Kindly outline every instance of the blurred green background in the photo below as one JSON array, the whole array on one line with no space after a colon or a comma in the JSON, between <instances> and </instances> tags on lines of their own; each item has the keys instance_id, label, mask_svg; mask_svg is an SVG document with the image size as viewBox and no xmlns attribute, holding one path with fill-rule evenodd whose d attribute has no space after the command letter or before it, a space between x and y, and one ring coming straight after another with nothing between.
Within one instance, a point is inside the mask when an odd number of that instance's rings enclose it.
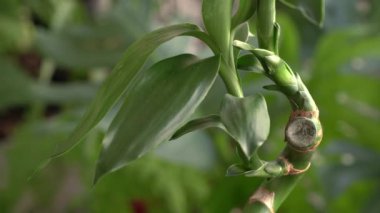
<instances>
[{"instance_id":1,"label":"blurred green background","mask_svg":"<svg viewBox=\"0 0 380 213\"><path fill-rule=\"evenodd\" d=\"M102 137L109 122L106 118L82 143L66 155L53 161L43 169L34 173L49 156L57 142L64 140L75 126L101 83L129 45L143 34L164 25L185 22L201 24L199 0L0 0L0 212L175 212L237 212L262 180L257 178L224 177L226 168L237 161L230 139L219 130L199 131L163 145L158 150L139 160L128 167L105 177L96 186L92 186L94 167ZM326 25L321 29L309 23L297 12L279 4L277 17L282 29L280 54L303 78L318 103L324 128L324 140L314 159L312 167L285 202L278 212L380 212L380 0L326 0ZM261 75L241 71L245 94L263 93L267 99L271 117L271 130L269 142L261 149L262 155L272 160L284 147L283 132L290 110L289 105L284 97L262 89L269 81ZM195 53L205 56L212 54L198 40L178 37L158 49L147 64L183 52ZM194 117L217 112L221 98L226 91L219 79Z\"/></svg>"}]
</instances>

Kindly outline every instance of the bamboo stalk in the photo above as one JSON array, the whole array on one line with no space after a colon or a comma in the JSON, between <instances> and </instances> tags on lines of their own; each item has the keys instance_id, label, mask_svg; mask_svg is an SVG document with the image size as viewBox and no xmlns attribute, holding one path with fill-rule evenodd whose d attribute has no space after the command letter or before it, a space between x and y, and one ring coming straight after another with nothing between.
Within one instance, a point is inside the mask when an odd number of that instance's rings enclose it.
<instances>
[{"instance_id":1,"label":"bamboo stalk","mask_svg":"<svg viewBox=\"0 0 380 213\"><path fill-rule=\"evenodd\" d=\"M284 162L287 168L285 175L265 180L258 189L254 192L244 210L244 212L275 212L287 197L309 167L312 156L322 138L322 130L319 119L319 111L312 97L298 75L291 70L286 64L277 63L272 59L279 56L273 55L262 56L260 61L266 70L265 74L276 84L276 89L286 95L292 106L292 111L285 132L285 141L287 143L278 160ZM274 34L275 16L275 0L259 0L257 7L257 35L259 43L259 47L277 53ZM269 68L272 62L275 69ZM261 55L256 55L259 59Z\"/></svg>"}]
</instances>

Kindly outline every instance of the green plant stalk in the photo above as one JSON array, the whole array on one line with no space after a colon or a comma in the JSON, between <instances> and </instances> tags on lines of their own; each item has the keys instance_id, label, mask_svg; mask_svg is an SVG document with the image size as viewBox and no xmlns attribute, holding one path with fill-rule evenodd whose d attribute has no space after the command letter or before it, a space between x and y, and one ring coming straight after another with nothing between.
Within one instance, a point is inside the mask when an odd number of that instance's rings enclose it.
<instances>
[{"instance_id":1,"label":"green plant stalk","mask_svg":"<svg viewBox=\"0 0 380 213\"><path fill-rule=\"evenodd\" d=\"M226 86L227 91L232 95L239 97L243 97L244 96L243 93L235 68L233 68L229 65L223 60L222 61L220 67L220 75L224 82Z\"/></svg>"},{"instance_id":2,"label":"green plant stalk","mask_svg":"<svg viewBox=\"0 0 380 213\"><path fill-rule=\"evenodd\" d=\"M257 29L257 35L260 48L269 50L274 52L275 50L274 36L275 12L275 6L276 0L258 0L257 3L257 25L256 23Z\"/></svg>"},{"instance_id":3,"label":"green plant stalk","mask_svg":"<svg viewBox=\"0 0 380 213\"><path fill-rule=\"evenodd\" d=\"M261 185L257 191L253 194L243 212L272 212L276 211L287 197L304 174L303 171L296 174L290 174L265 180ZM273 72L265 72L266 76L270 78L277 86L279 91L286 95L292 106L293 112L288 124L292 121L295 112L308 112L313 115L310 118L320 125L318 117L318 109L313 99L305 86L299 77L295 74L286 65ZM273 28L275 21L275 0L258 0L257 33L260 48L272 51L276 50L274 39ZM294 168L301 170L306 170L309 166L314 150L318 144L312 149L305 151L298 151L288 143L284 149L280 158L285 160ZM322 136L320 131L318 142L320 141ZM299 116L305 117L304 114Z\"/></svg>"}]
</instances>

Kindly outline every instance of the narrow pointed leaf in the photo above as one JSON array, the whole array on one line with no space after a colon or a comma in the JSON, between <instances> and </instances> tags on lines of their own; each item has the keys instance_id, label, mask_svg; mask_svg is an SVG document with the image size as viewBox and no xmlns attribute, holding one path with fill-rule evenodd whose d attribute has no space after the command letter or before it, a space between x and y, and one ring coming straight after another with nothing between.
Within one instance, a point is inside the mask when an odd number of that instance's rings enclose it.
<instances>
[{"instance_id":1,"label":"narrow pointed leaf","mask_svg":"<svg viewBox=\"0 0 380 213\"><path fill-rule=\"evenodd\" d=\"M187 123L179 129L176 132L172 137L171 140L178 138L186 134L194 131L203 129L215 127L213 128L219 128L223 130L225 130L225 128L223 124L220 119L220 116L216 115L211 115L209 116L192 120Z\"/></svg>"},{"instance_id":2,"label":"narrow pointed leaf","mask_svg":"<svg viewBox=\"0 0 380 213\"><path fill-rule=\"evenodd\" d=\"M220 50L222 54L228 56L230 49L230 43L231 39L230 36L231 26L232 0L226 0L222 2L219 0L203 0L202 5L202 15L204 24L207 31L211 37L216 43Z\"/></svg>"},{"instance_id":3,"label":"narrow pointed leaf","mask_svg":"<svg viewBox=\"0 0 380 213\"><path fill-rule=\"evenodd\" d=\"M259 73L264 73L264 70L260 63L260 61L252 54L246 54L248 55L244 55L238 58L237 63L237 65L238 69Z\"/></svg>"},{"instance_id":4,"label":"narrow pointed leaf","mask_svg":"<svg viewBox=\"0 0 380 213\"><path fill-rule=\"evenodd\" d=\"M249 36L249 27L248 23L243 23L245 24L241 24L238 28L237 27L234 33L234 40L237 40L245 42L248 40Z\"/></svg>"},{"instance_id":5,"label":"narrow pointed leaf","mask_svg":"<svg viewBox=\"0 0 380 213\"><path fill-rule=\"evenodd\" d=\"M190 32L200 30L196 25L188 24L180 24L159 29L148 34L137 41L130 46L119 63L116 66L111 74L99 90L94 100L70 137L63 143L58 144L54 157L58 156L70 149L80 141L90 130L96 126L99 122L111 108L126 91L128 88L132 79L134 78L141 68L150 54L161 44L173 38Z\"/></svg>"},{"instance_id":6,"label":"narrow pointed leaf","mask_svg":"<svg viewBox=\"0 0 380 213\"><path fill-rule=\"evenodd\" d=\"M239 25L235 30L233 34L234 38L234 40L237 40L245 42L248 40L249 36L249 27L248 23L244 23L244 24ZM234 57L234 61L237 61L237 57L238 57L241 50L241 49L234 47L233 49Z\"/></svg>"},{"instance_id":7,"label":"narrow pointed leaf","mask_svg":"<svg viewBox=\"0 0 380 213\"><path fill-rule=\"evenodd\" d=\"M235 176L244 175L247 171L244 167L244 165L240 164L234 164L230 166L229 166L226 172L226 176Z\"/></svg>"},{"instance_id":8,"label":"narrow pointed leaf","mask_svg":"<svg viewBox=\"0 0 380 213\"><path fill-rule=\"evenodd\" d=\"M279 52L279 46L280 40L281 30L280 25L276 22L274 25L274 31L273 29L274 34L273 38L274 42L273 40L274 46L274 51L278 56Z\"/></svg>"},{"instance_id":9,"label":"narrow pointed leaf","mask_svg":"<svg viewBox=\"0 0 380 213\"><path fill-rule=\"evenodd\" d=\"M187 54L181 55L161 61L139 75L137 83L130 89L126 95L125 101L120 111L116 116L109 129L106 137L103 143L104 146L99 158L96 171L95 181L105 174L122 167L169 139L182 124L187 120L203 99L212 85L216 77L219 66L219 57L217 56L203 60L198 62L195 56Z\"/></svg>"},{"instance_id":10,"label":"narrow pointed leaf","mask_svg":"<svg viewBox=\"0 0 380 213\"><path fill-rule=\"evenodd\" d=\"M266 85L262 87L265 88L263 89L274 91L281 91L281 88L277 85Z\"/></svg>"},{"instance_id":11,"label":"narrow pointed leaf","mask_svg":"<svg viewBox=\"0 0 380 213\"><path fill-rule=\"evenodd\" d=\"M257 150L267 138L269 133L270 127L270 121L266 103L264 97L260 95L250 96L244 98L240 98L232 96L227 94L224 99L221 109L221 119L226 128L231 136L237 141L241 148L241 149L248 158L257 151Z\"/></svg>"},{"instance_id":12,"label":"narrow pointed leaf","mask_svg":"<svg viewBox=\"0 0 380 213\"><path fill-rule=\"evenodd\" d=\"M322 27L324 21L325 11L325 0L280 0L280 2L293 9L295 9L299 11L307 20L316 25L320 27Z\"/></svg>"}]
</instances>

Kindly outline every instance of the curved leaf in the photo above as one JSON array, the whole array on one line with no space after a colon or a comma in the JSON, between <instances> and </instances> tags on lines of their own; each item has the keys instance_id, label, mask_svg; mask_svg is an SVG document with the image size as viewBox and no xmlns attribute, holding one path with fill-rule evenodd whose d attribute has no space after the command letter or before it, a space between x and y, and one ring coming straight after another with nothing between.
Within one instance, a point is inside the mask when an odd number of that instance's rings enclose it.
<instances>
[{"instance_id":1,"label":"curved leaf","mask_svg":"<svg viewBox=\"0 0 380 213\"><path fill-rule=\"evenodd\" d=\"M260 95L250 96L244 98L240 98L232 96L227 94L224 99L221 110L221 119L226 128L231 136L237 141L241 149L248 158L249 159L257 150L267 138L269 133L270 127L270 121L266 103L264 97Z\"/></svg>"},{"instance_id":2,"label":"curved leaf","mask_svg":"<svg viewBox=\"0 0 380 213\"><path fill-rule=\"evenodd\" d=\"M225 57L228 56L230 49L230 40L231 40L230 36L231 26L232 0L226 0L222 2L219 0L203 0L202 5L202 15L205 27L212 38L216 43Z\"/></svg>"},{"instance_id":3,"label":"curved leaf","mask_svg":"<svg viewBox=\"0 0 380 213\"><path fill-rule=\"evenodd\" d=\"M238 58L237 63L237 65L238 69L248 71L250 71L258 73L264 73L264 70L259 60L252 54L247 54Z\"/></svg>"},{"instance_id":4,"label":"curved leaf","mask_svg":"<svg viewBox=\"0 0 380 213\"><path fill-rule=\"evenodd\" d=\"M223 124L220 119L220 116L216 115L211 115L209 116L192 120L187 123L179 129L176 132L172 137L171 140L178 138L186 134L197 130L214 127L219 128L223 130L225 130L225 128Z\"/></svg>"},{"instance_id":5,"label":"curved leaf","mask_svg":"<svg viewBox=\"0 0 380 213\"><path fill-rule=\"evenodd\" d=\"M243 175L247 172L247 168L243 167L245 166L241 164L234 164L228 167L226 172L226 176L236 176Z\"/></svg>"},{"instance_id":6,"label":"curved leaf","mask_svg":"<svg viewBox=\"0 0 380 213\"><path fill-rule=\"evenodd\" d=\"M70 149L75 145L93 128L94 128L116 102L128 89L133 78L134 78L141 68L150 54L161 44L173 38L190 32L200 30L196 25L188 24L180 24L159 29L146 35L131 45L126 52L121 61L116 66L111 74L99 90L94 100L81 120L79 124L69 138L63 143L58 144L54 157L58 156Z\"/></svg>"},{"instance_id":7,"label":"curved leaf","mask_svg":"<svg viewBox=\"0 0 380 213\"><path fill-rule=\"evenodd\" d=\"M240 0L239 3L238 11L236 13L233 17L232 20L232 29L233 29L237 26L246 21L251 17L253 16L256 10L257 6L257 0Z\"/></svg>"},{"instance_id":8,"label":"curved leaf","mask_svg":"<svg viewBox=\"0 0 380 213\"><path fill-rule=\"evenodd\" d=\"M280 0L280 2L293 9L295 9L299 11L307 20L316 25L320 27L324 26L323 25L325 13L325 0Z\"/></svg>"},{"instance_id":9,"label":"curved leaf","mask_svg":"<svg viewBox=\"0 0 380 213\"><path fill-rule=\"evenodd\" d=\"M103 143L104 146L97 164L97 168L95 178L95 182L103 175L126 165L130 162L140 157L161 143L167 141L183 123L187 120L203 99L209 90L217 75L219 67L219 57L215 56L198 62L195 56L186 54L164 60L154 65L140 75L134 86L129 91L120 112L116 116L110 127L106 138Z\"/></svg>"},{"instance_id":10,"label":"curved leaf","mask_svg":"<svg viewBox=\"0 0 380 213\"><path fill-rule=\"evenodd\" d=\"M244 41L242 42L247 42L249 37L249 27L248 23L245 23L240 25L234 30L233 35L233 40ZM237 57L238 57L241 50L240 48L234 47L233 49L234 59L235 63L237 61Z\"/></svg>"}]
</instances>

